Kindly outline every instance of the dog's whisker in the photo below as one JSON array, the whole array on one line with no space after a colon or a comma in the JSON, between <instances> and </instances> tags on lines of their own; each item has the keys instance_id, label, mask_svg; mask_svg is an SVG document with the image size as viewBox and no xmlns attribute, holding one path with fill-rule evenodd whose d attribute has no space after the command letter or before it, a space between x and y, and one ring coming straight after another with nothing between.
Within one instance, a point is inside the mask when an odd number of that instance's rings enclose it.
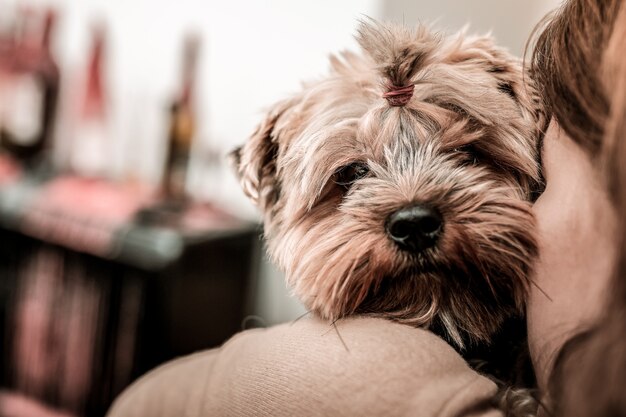
<instances>
[{"instance_id":1,"label":"dog's whisker","mask_svg":"<svg viewBox=\"0 0 626 417\"><path fill-rule=\"evenodd\" d=\"M306 316L312 313L310 312L312 311L308 310L307 311L299 316L293 320L291 321L290 325L292 325L294 324Z\"/></svg>"},{"instance_id":2,"label":"dog's whisker","mask_svg":"<svg viewBox=\"0 0 626 417\"><path fill-rule=\"evenodd\" d=\"M336 321L340 320L340 318L334 318L329 325L329 327L323 334L322 332L322 336L325 336L333 330L333 325L335 325Z\"/></svg>"},{"instance_id":3,"label":"dog's whisker","mask_svg":"<svg viewBox=\"0 0 626 417\"><path fill-rule=\"evenodd\" d=\"M343 345L347 352L351 352L350 351L348 347L340 333L336 324L336 321L339 319L337 319L332 322L333 329L334 328L337 335L339 339Z\"/></svg>"},{"instance_id":4,"label":"dog's whisker","mask_svg":"<svg viewBox=\"0 0 626 417\"><path fill-rule=\"evenodd\" d=\"M530 278L529 279L530 283L542 293L549 301L553 302L553 300L548 293L539 286L534 279Z\"/></svg>"}]
</instances>

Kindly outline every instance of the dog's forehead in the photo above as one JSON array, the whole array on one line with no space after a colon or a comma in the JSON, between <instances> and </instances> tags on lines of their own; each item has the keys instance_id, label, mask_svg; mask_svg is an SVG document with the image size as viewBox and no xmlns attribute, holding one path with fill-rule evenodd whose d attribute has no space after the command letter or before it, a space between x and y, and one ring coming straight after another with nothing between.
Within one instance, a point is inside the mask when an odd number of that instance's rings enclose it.
<instances>
[{"instance_id":1,"label":"dog's forehead","mask_svg":"<svg viewBox=\"0 0 626 417\"><path fill-rule=\"evenodd\" d=\"M331 59L332 69L326 77L304 85L291 107L279 119L275 131L279 143L279 168L285 161L315 162L331 171L340 164L360 159L383 160L385 149L399 143L404 144L409 150L425 143L435 143L443 150L456 148L480 137L474 132L481 127L511 128L507 136L512 136L511 130L524 130L530 122L520 113L520 107L512 95L512 85L502 85L503 78L521 85L521 69L507 56L509 61L497 56L502 51L494 50L489 39L477 38L473 39L461 37L438 45L410 79L414 86L413 96L404 107L392 107L383 96L388 81L381 75L380 66L371 56L346 53ZM508 148L520 147L511 140Z\"/></svg>"},{"instance_id":2,"label":"dog's forehead","mask_svg":"<svg viewBox=\"0 0 626 417\"><path fill-rule=\"evenodd\" d=\"M514 102L500 91L496 80L483 64L448 63L443 58L420 70L416 76L414 96L409 104L403 108L391 107L380 93L380 79L371 66L368 74L359 71L358 77L350 77L348 73L334 75L307 86L302 93L300 104L294 108L286 123L292 131L294 140L289 145L309 147L324 143L328 147L339 142L345 142L361 152L380 157L384 146L395 140L411 138L418 142L428 140L447 140L450 136L440 135L441 130L447 128L451 119L465 116L485 125L491 125L499 122L503 113L516 114L517 110Z\"/></svg>"}]
</instances>

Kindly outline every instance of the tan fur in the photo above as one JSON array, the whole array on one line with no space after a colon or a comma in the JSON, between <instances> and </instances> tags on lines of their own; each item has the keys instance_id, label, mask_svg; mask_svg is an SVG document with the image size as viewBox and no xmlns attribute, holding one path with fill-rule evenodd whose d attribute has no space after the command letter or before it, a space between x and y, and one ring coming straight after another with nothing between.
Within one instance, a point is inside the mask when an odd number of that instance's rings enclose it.
<instances>
[{"instance_id":1,"label":"tan fur","mask_svg":"<svg viewBox=\"0 0 626 417\"><path fill-rule=\"evenodd\" d=\"M308 308L331 321L350 314L381 315L417 326L441 325L460 347L468 340L486 340L506 317L522 311L530 264L536 253L529 199L533 189L541 182L537 161L535 103L523 85L520 62L495 46L490 38L459 35L446 38L423 27L413 31L401 27L367 22L362 24L357 38L363 50L363 55L346 52L332 58L329 76L305 85L302 91L274 106L248 143L234 153L244 190L263 211L268 250L272 258L286 274L289 285ZM439 209L446 224L436 246L421 253L400 252L385 232L385 221L392 212L415 203L426 203ZM367 166L370 172L347 189L336 183L338 170L356 161ZM381 96L391 86L415 85L413 96L405 106L393 107Z\"/></svg>"}]
</instances>

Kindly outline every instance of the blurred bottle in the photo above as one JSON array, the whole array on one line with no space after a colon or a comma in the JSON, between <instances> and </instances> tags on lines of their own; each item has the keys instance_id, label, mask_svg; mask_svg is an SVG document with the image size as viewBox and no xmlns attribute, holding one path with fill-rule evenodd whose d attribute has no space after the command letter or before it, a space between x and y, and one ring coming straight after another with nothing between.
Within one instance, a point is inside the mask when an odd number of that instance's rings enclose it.
<instances>
[{"instance_id":1,"label":"blurred bottle","mask_svg":"<svg viewBox=\"0 0 626 417\"><path fill-rule=\"evenodd\" d=\"M5 149L24 162L34 162L48 148L51 141L59 91L59 69L50 48L56 21L56 13L52 10L46 10L40 30L33 29L38 26L32 23L38 16L27 10L23 10L20 17L19 30L15 38L4 45L5 53L3 68L2 99L5 103L0 118L0 142Z\"/></svg>"},{"instance_id":2,"label":"blurred bottle","mask_svg":"<svg viewBox=\"0 0 626 417\"><path fill-rule=\"evenodd\" d=\"M10 5L1 0L0 1L0 9L3 13L0 13L0 75L7 71L7 66L9 59L9 55L12 51L15 38L15 17L14 8Z\"/></svg>"},{"instance_id":3,"label":"blurred bottle","mask_svg":"<svg viewBox=\"0 0 626 417\"><path fill-rule=\"evenodd\" d=\"M163 189L165 198L172 200L186 200L186 180L190 157L190 153L196 127L196 116L194 111L193 94L195 87L196 70L200 43L200 39L196 35L191 35L186 38L183 51L182 80L181 90L170 108L169 128L165 172L164 170Z\"/></svg>"},{"instance_id":4,"label":"blurred bottle","mask_svg":"<svg viewBox=\"0 0 626 417\"><path fill-rule=\"evenodd\" d=\"M15 34L15 21L14 8L0 0L0 8L3 12L0 15L0 130L4 117L5 109L8 106L7 101L8 95L7 91L10 85L10 81L12 54L14 46Z\"/></svg>"},{"instance_id":5,"label":"blurred bottle","mask_svg":"<svg viewBox=\"0 0 626 417\"><path fill-rule=\"evenodd\" d=\"M106 38L106 33L104 25L96 25L92 32L92 41L86 68L84 72L84 83L78 97L75 110L74 119L69 133L72 137L70 156L70 164L72 169L83 176L94 177L106 177L110 168L111 150L110 142L112 138L107 112L107 95L106 84L103 76L104 58Z\"/></svg>"}]
</instances>

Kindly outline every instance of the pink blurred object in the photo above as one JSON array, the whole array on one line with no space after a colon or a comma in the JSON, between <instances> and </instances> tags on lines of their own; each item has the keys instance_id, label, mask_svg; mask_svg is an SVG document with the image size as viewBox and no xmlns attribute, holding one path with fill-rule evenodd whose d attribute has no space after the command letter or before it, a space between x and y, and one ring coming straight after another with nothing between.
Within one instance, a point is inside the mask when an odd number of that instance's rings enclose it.
<instances>
[{"instance_id":1,"label":"pink blurred object","mask_svg":"<svg viewBox=\"0 0 626 417\"><path fill-rule=\"evenodd\" d=\"M61 353L63 360L63 365L61 369L60 396L62 403L74 410L83 409L91 387L91 379L93 372L93 364L94 350L97 344L98 321L101 313L99 309L102 295L96 283L90 280L86 280L81 271L68 271L68 283L63 295L66 300L65 307L58 321L65 325L61 332L65 345Z\"/></svg>"},{"instance_id":2,"label":"pink blurred object","mask_svg":"<svg viewBox=\"0 0 626 417\"><path fill-rule=\"evenodd\" d=\"M241 225L241 220L234 217L230 214L216 206L211 204L192 204L186 211L182 213L178 226L185 233L189 233L226 230L235 228Z\"/></svg>"},{"instance_id":3,"label":"pink blurred object","mask_svg":"<svg viewBox=\"0 0 626 417\"><path fill-rule=\"evenodd\" d=\"M92 29L92 43L84 74L72 117L71 126L72 147L70 159L70 164L73 171L83 176L89 177L104 178L110 177L113 134L110 129L109 121L107 115L107 87L103 70L105 66L106 32L104 24L99 24Z\"/></svg>"},{"instance_id":4,"label":"pink blurred object","mask_svg":"<svg viewBox=\"0 0 626 417\"><path fill-rule=\"evenodd\" d=\"M20 166L13 159L9 157L4 155L0 155L0 187L7 184L11 183L18 179L22 175L22 170Z\"/></svg>"},{"instance_id":5,"label":"pink blurred object","mask_svg":"<svg viewBox=\"0 0 626 417\"><path fill-rule=\"evenodd\" d=\"M137 185L114 184L104 180L83 178L74 176L61 176L46 184L31 205L26 210L23 227L23 231L32 236L48 241L60 244L72 249L97 255L106 256L118 228L131 221L138 209L152 200L150 191Z\"/></svg>"},{"instance_id":6,"label":"pink blurred object","mask_svg":"<svg viewBox=\"0 0 626 417\"><path fill-rule=\"evenodd\" d=\"M58 410L55 410L46 406L31 398L12 392L4 391L0 391L0 415L4 417L76 417L75 415Z\"/></svg>"},{"instance_id":7,"label":"pink blurred object","mask_svg":"<svg viewBox=\"0 0 626 417\"><path fill-rule=\"evenodd\" d=\"M13 341L17 386L22 392L37 396L43 395L49 385L55 383L55 375L56 355L51 351L53 335L51 334L55 295L59 290L59 279L62 274L58 271L62 267L61 260L50 251L42 251L37 254L21 275L23 282L18 293L18 302L16 310L15 336Z\"/></svg>"},{"instance_id":8,"label":"pink blurred object","mask_svg":"<svg viewBox=\"0 0 626 417\"><path fill-rule=\"evenodd\" d=\"M41 210L54 211L64 215L78 218L91 219L104 225L117 226L130 220L136 211L150 200L150 194L147 190L122 184L109 182L104 180L90 179L74 176L61 176L46 184L32 208Z\"/></svg>"},{"instance_id":9,"label":"pink blurred object","mask_svg":"<svg viewBox=\"0 0 626 417\"><path fill-rule=\"evenodd\" d=\"M2 42L0 73L0 95L6 105L0 107L0 140L4 148L21 160L28 161L50 147L52 138L57 103L60 72L51 48L58 14L51 8L42 13L38 13L31 9L26 8L21 11L18 21L18 29L9 41Z\"/></svg>"}]
</instances>

